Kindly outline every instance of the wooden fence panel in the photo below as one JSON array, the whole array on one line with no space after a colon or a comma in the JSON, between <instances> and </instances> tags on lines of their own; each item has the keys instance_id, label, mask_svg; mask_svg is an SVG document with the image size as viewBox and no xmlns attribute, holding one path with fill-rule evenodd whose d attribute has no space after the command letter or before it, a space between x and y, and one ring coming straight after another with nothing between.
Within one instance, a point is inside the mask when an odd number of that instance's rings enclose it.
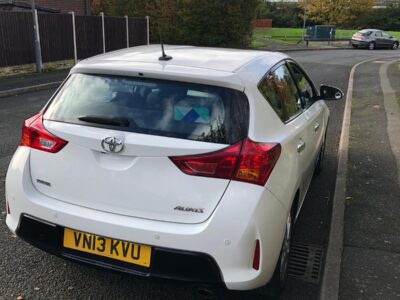
<instances>
[{"instance_id":1,"label":"wooden fence panel","mask_svg":"<svg viewBox=\"0 0 400 300\"><path fill-rule=\"evenodd\" d=\"M23 12L0 12L0 67L32 63L35 61L34 51L33 30L33 22L31 13Z\"/></svg>"},{"instance_id":2,"label":"wooden fence panel","mask_svg":"<svg viewBox=\"0 0 400 300\"><path fill-rule=\"evenodd\" d=\"M33 35L33 21L31 12L0 12L0 67L4 67L25 64L34 63L35 59ZM38 17L40 38L43 62L71 59L74 57L73 40L72 16L69 14L44 14L40 13ZM103 53L103 46L102 23L101 17L97 16L75 16L77 51L78 59L84 59L98 54ZM126 36L126 19L123 17L105 17L105 35L106 51L111 51L127 47ZM129 38L129 47L147 44L147 27L146 18L128 18Z\"/></svg>"},{"instance_id":3,"label":"wooden fence panel","mask_svg":"<svg viewBox=\"0 0 400 300\"><path fill-rule=\"evenodd\" d=\"M106 52L121 49L127 47L126 38L126 19L123 17L105 17L105 34L106 48Z\"/></svg>"},{"instance_id":4,"label":"wooden fence panel","mask_svg":"<svg viewBox=\"0 0 400 300\"><path fill-rule=\"evenodd\" d=\"M73 37L72 16L69 14L38 14L38 18L40 37L42 56L42 61L47 62L70 59L74 59L73 41Z\"/></svg>"},{"instance_id":5,"label":"wooden fence panel","mask_svg":"<svg viewBox=\"0 0 400 300\"><path fill-rule=\"evenodd\" d=\"M101 17L97 16L76 16L76 29L77 51L78 59L82 59L90 57L98 54L103 53L102 26L102 22Z\"/></svg>"},{"instance_id":6,"label":"wooden fence panel","mask_svg":"<svg viewBox=\"0 0 400 300\"><path fill-rule=\"evenodd\" d=\"M142 45L146 45L147 43L147 25L146 18L136 18L130 17L129 20L129 43L130 47Z\"/></svg>"}]
</instances>

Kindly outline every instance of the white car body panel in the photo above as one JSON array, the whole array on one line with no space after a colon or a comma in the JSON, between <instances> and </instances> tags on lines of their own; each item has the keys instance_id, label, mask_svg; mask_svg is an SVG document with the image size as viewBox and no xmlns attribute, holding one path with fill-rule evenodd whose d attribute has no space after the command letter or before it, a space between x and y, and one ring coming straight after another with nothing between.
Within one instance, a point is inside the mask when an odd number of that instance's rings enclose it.
<instances>
[{"instance_id":1,"label":"white car body panel","mask_svg":"<svg viewBox=\"0 0 400 300\"><path fill-rule=\"evenodd\" d=\"M174 249L208 253L217 261L227 288L238 290L255 288L264 284L271 278L277 259L282 244L270 241L278 241L283 239L285 221L287 216L287 211L277 199L263 187L232 181L227 192L227 198L220 203L210 219L200 224L182 224L149 220L105 212L67 203L44 195L35 188L31 180L29 158L31 154L31 149L24 147L19 147L11 162L7 173L6 196L12 214L8 215L6 222L11 231L15 232L18 226L20 215L27 212L38 219L70 228L109 237L155 246L167 247ZM259 271L255 271L251 267L254 244L256 238L261 240L263 252L271 256L262 261L263 268ZM244 220L251 220L251 222L232 222L232 216L239 216Z\"/></svg>"},{"instance_id":2,"label":"white car body panel","mask_svg":"<svg viewBox=\"0 0 400 300\"><path fill-rule=\"evenodd\" d=\"M55 156L32 148L30 161L32 182L37 190L50 197L81 206L112 213L149 219L182 223L198 223L203 222L211 215L229 184L229 180L186 175L174 165L168 156L174 156L196 154L215 151L228 146L212 143L201 143L194 141L153 136L128 132L116 132L112 130L50 121L44 121L46 128L52 133L61 138L69 141L66 147ZM105 153L101 146L102 139L108 136L116 136L124 140L124 151L120 154L113 154ZM190 207L203 209L204 213L183 212L173 209L178 206ZM48 182L51 186L42 184L43 181Z\"/></svg>"},{"instance_id":3,"label":"white car body panel","mask_svg":"<svg viewBox=\"0 0 400 300\"><path fill-rule=\"evenodd\" d=\"M141 77L172 80L219 86L244 91L249 101L249 126L248 137L255 142L278 143L282 146L281 154L265 186L230 180L186 175L167 157L174 156L202 154L222 149L229 145L142 134L45 120L44 127L51 133L67 141L67 145L59 153L51 154L22 146L18 148L10 164L6 179L6 197L11 213L7 215L6 222L11 231L16 232L22 215L26 214L49 223L103 236L154 246L204 253L212 257L221 271L222 279L228 289L241 290L253 289L265 285L271 278L278 260L285 232L286 223L296 197L300 208L307 192L326 130L329 116L328 108L322 100L316 102L294 119L284 124L259 91L257 85L270 68L289 57L280 53L243 50L166 46L166 52L174 58L167 62L158 61L160 53L158 44L121 50L94 57L80 62L71 70L71 74L82 73ZM116 136L125 142L125 150L118 154L104 154L100 141L107 136ZM260 269L255 271L252 266L256 239L260 241L261 255ZM178 205L205 209L203 214L173 210ZM303 152L298 153L297 148L300 138L307 144ZM40 184L37 180L48 182L51 186ZM317 122L320 129L314 130Z\"/></svg>"}]
</instances>

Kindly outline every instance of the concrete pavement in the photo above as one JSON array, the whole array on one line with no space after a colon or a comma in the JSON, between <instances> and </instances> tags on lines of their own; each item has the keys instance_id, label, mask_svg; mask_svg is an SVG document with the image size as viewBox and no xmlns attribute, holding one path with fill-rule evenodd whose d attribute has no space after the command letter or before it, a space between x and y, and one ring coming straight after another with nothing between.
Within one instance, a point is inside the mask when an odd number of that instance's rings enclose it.
<instances>
[{"instance_id":1,"label":"concrete pavement","mask_svg":"<svg viewBox=\"0 0 400 300\"><path fill-rule=\"evenodd\" d=\"M48 72L40 74L36 73L32 73L23 75L19 75L6 77L0 77L0 91L8 90L25 87L38 85L48 83L60 81L64 80L68 73L69 69L67 70L63 70Z\"/></svg>"},{"instance_id":2,"label":"concrete pavement","mask_svg":"<svg viewBox=\"0 0 400 300\"><path fill-rule=\"evenodd\" d=\"M346 198L345 202L344 245L340 284L340 299L400 299L400 193L398 159L400 136L400 88L398 84L400 80L400 73L398 61L391 59L381 59L361 65L356 71L354 87L350 134L349 156L347 174Z\"/></svg>"},{"instance_id":3,"label":"concrete pavement","mask_svg":"<svg viewBox=\"0 0 400 300\"><path fill-rule=\"evenodd\" d=\"M35 73L5 77L0 77L0 98L26 93L42 90L53 88L57 87L66 77L68 74L69 70L61 70L41 74Z\"/></svg>"}]
</instances>

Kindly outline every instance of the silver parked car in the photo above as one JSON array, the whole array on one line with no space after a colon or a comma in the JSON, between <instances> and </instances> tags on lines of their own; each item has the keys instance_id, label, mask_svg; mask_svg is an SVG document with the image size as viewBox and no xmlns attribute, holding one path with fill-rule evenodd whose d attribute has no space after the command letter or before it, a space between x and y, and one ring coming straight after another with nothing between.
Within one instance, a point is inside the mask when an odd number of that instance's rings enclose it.
<instances>
[{"instance_id":1,"label":"silver parked car","mask_svg":"<svg viewBox=\"0 0 400 300\"><path fill-rule=\"evenodd\" d=\"M360 47L364 47L372 50L376 48L382 48L397 49L399 46L399 40L387 33L383 31L375 29L365 29L356 33L352 36L351 43L354 48Z\"/></svg>"}]
</instances>

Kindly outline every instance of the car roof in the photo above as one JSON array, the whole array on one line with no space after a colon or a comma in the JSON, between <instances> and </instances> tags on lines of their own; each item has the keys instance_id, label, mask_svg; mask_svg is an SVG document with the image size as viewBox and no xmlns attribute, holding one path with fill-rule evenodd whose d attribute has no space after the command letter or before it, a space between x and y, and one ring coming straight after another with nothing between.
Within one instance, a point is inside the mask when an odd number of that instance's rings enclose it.
<instances>
[{"instance_id":1,"label":"car roof","mask_svg":"<svg viewBox=\"0 0 400 300\"><path fill-rule=\"evenodd\" d=\"M123 49L92 57L86 60L85 63L96 63L100 61L117 61L165 64L188 67L203 68L220 71L231 72L236 71L254 59L266 55L266 52L254 50L234 49L186 46L174 46L164 45L166 54L173 58L169 61L165 62L157 60L161 55L161 45L149 45ZM271 60L273 60L276 55L272 55Z\"/></svg>"},{"instance_id":2,"label":"car roof","mask_svg":"<svg viewBox=\"0 0 400 300\"><path fill-rule=\"evenodd\" d=\"M259 76L261 78L268 69L283 59L288 58L285 54L274 52L270 52L254 50L232 49L188 46L177 46L165 45L165 53L173 58L168 61L160 61L161 51L161 45L149 45L123 49L95 56L80 62L71 70L71 73L89 73L136 76L141 73L150 77L181 80L192 81L201 81L198 83L214 83L226 86L224 83L231 83L236 86L243 86L243 80L239 79L239 74L258 61L259 67L262 72Z\"/></svg>"}]
</instances>

